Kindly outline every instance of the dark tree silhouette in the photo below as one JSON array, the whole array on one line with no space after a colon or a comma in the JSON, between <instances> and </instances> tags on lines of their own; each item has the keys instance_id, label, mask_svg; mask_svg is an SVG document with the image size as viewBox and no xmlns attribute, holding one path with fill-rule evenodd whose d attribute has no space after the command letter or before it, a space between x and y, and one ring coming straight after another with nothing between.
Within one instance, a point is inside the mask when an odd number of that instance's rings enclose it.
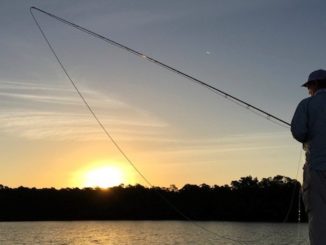
<instances>
[{"instance_id":1,"label":"dark tree silhouette","mask_svg":"<svg viewBox=\"0 0 326 245\"><path fill-rule=\"evenodd\" d=\"M252 176L243 177L236 181L232 181L231 185L217 186L219 185L210 186L206 184L197 185L187 184L180 189L173 185L168 188L154 187L148 188L138 184L134 186L118 186L106 189L94 188L66 188L62 189L48 188L39 189L22 187L10 188L0 184L0 221L41 220L173 220L182 220L186 217L195 220L255 221L265 221L280 222L284 221L295 222L297 218L298 204L298 195L300 187L300 183L290 178L278 175L274 177L264 178L260 181ZM303 220L306 220L306 214L301 210Z\"/></svg>"}]
</instances>

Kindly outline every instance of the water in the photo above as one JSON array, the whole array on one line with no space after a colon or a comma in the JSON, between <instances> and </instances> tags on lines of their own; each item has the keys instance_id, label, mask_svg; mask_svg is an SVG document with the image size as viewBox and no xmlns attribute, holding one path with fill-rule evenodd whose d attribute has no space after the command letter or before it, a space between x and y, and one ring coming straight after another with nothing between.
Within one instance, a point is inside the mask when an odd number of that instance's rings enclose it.
<instances>
[{"instance_id":1,"label":"water","mask_svg":"<svg viewBox=\"0 0 326 245\"><path fill-rule=\"evenodd\" d=\"M72 222L0 222L0 245L19 244L58 244L62 245L67 244L74 244L78 245L87 244L101 244L110 245L133 244L204 244L218 244L225 245L242 244L277 245L294 244L308 245L307 224L252 223L222 222L198 222L194 223L179 221L76 221ZM198 225L214 232L220 236L224 236L233 239L250 240L250 242L239 242L223 239L196 226Z\"/></svg>"}]
</instances>

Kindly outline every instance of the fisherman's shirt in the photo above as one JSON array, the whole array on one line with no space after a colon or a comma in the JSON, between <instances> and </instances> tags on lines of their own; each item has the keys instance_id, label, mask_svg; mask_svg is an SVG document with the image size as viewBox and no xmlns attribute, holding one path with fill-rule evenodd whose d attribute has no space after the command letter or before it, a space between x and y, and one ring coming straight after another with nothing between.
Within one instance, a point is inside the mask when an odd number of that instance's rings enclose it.
<instances>
[{"instance_id":1,"label":"fisherman's shirt","mask_svg":"<svg viewBox=\"0 0 326 245\"><path fill-rule=\"evenodd\" d=\"M316 91L315 95L304 99L299 103L294 114L291 124L291 131L294 138L303 144L304 149L306 152L306 162L312 169L319 170L326 170L326 89L321 89Z\"/></svg>"}]
</instances>

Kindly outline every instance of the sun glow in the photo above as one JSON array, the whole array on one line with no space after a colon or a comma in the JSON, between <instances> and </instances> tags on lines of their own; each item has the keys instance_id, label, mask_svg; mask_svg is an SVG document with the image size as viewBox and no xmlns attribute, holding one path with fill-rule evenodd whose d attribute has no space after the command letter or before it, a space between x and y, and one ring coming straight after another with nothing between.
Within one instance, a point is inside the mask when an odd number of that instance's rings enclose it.
<instances>
[{"instance_id":1,"label":"sun glow","mask_svg":"<svg viewBox=\"0 0 326 245\"><path fill-rule=\"evenodd\" d=\"M95 187L106 188L119 185L122 184L124 179L122 171L118 167L112 166L102 166L104 167L99 167L91 170L85 173L84 180L84 186L87 187Z\"/></svg>"}]
</instances>

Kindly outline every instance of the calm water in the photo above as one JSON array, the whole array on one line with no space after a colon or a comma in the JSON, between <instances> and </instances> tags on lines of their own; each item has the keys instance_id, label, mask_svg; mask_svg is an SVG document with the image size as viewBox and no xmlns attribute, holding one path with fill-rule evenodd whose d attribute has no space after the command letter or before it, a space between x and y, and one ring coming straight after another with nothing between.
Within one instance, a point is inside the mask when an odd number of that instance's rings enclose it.
<instances>
[{"instance_id":1,"label":"calm water","mask_svg":"<svg viewBox=\"0 0 326 245\"><path fill-rule=\"evenodd\" d=\"M281 224L259 223L208 222L197 222L194 224L189 222L175 221L85 221L79 222L0 222L0 245L13 244L77 244L105 244L109 245L134 244L231 244L257 244L261 245L304 244L308 245L307 236L307 224ZM221 236L237 240L237 239L251 241L242 243L219 237ZM200 226L219 235L214 235L198 227Z\"/></svg>"}]
</instances>

